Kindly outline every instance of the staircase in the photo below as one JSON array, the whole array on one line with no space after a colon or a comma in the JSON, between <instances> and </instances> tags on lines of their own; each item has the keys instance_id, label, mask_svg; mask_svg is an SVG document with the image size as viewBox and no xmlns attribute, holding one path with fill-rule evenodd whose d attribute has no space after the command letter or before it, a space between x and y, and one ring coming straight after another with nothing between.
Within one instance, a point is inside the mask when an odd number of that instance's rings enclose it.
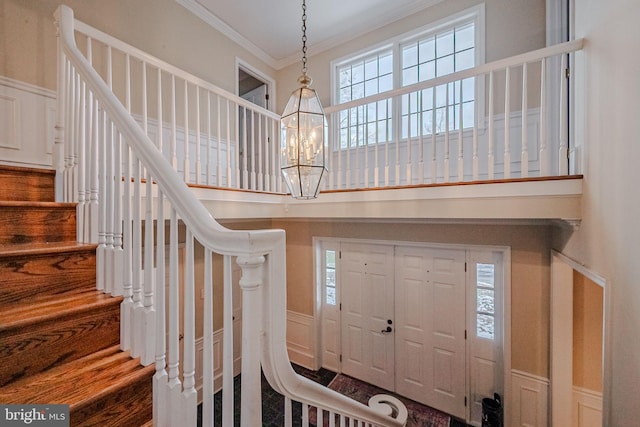
<instances>
[{"instance_id":1,"label":"staircase","mask_svg":"<svg viewBox=\"0 0 640 427\"><path fill-rule=\"evenodd\" d=\"M150 421L152 416L152 376L155 370L153 365L145 367L119 348L121 297L111 297L96 290L96 265L95 246L76 243L76 206L71 203L55 203L54 198L54 171L0 166L0 404L69 404L71 426L140 426Z\"/></svg>"}]
</instances>

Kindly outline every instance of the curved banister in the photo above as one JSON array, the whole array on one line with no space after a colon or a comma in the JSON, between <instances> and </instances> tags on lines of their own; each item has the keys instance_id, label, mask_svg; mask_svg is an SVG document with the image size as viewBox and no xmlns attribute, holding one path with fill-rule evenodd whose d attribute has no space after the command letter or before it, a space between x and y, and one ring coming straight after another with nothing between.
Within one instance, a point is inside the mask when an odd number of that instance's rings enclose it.
<instances>
[{"instance_id":1,"label":"curved banister","mask_svg":"<svg viewBox=\"0 0 640 427\"><path fill-rule=\"evenodd\" d=\"M62 52L82 78L88 89L98 99L100 106L109 114L109 119L138 158L153 177L154 181L195 238L208 250L221 254L255 260L264 259L266 271L253 277L265 279L261 293L254 293L253 301L257 304L262 315L256 328L261 327L261 362L265 375L274 389L292 399L380 426L403 426L406 421L406 410L402 404L390 397L372 400L372 407L368 407L298 375L291 367L286 348L286 286L285 235L283 230L262 230L244 231L230 230L218 223L182 180L76 46L75 40L73 11L62 4L54 14L58 24ZM392 411L397 418L389 417Z\"/></svg>"}]
</instances>

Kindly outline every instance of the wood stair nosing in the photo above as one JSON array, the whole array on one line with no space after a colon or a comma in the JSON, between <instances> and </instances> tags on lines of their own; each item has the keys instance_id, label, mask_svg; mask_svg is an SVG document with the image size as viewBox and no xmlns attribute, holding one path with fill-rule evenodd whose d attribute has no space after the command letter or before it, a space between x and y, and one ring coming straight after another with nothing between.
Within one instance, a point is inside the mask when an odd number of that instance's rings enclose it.
<instances>
[{"instance_id":1,"label":"wood stair nosing","mask_svg":"<svg viewBox=\"0 0 640 427\"><path fill-rule=\"evenodd\" d=\"M45 256L53 254L71 253L93 251L97 248L96 244L81 243L74 240L69 241L53 242L18 243L8 244L0 244L0 259L8 259L16 257L29 256L31 257L40 255Z\"/></svg>"}]
</instances>

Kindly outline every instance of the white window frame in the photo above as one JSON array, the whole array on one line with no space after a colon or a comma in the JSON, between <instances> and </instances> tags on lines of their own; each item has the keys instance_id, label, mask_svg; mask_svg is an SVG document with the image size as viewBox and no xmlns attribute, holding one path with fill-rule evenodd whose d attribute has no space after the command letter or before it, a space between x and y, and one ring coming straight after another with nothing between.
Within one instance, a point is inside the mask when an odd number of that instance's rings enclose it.
<instances>
[{"instance_id":1,"label":"white window frame","mask_svg":"<svg viewBox=\"0 0 640 427\"><path fill-rule=\"evenodd\" d=\"M394 90L402 87L402 78L401 49L402 45L427 37L431 34L442 32L464 24L473 21L475 33L475 67L485 63L485 4L482 3L428 24L357 52L331 61L331 74L330 78L331 90L331 105L339 105L339 76L338 69L350 63L355 62L369 56L380 53L391 48L393 59L393 86ZM484 105L484 78L478 78L475 87L476 125L478 129L485 128ZM393 108L391 138L399 138L400 134L401 114L401 108L398 102L394 102ZM336 115L334 126L334 140L338 142L331 147L331 151L339 151L346 150L341 147L338 120Z\"/></svg>"}]
</instances>

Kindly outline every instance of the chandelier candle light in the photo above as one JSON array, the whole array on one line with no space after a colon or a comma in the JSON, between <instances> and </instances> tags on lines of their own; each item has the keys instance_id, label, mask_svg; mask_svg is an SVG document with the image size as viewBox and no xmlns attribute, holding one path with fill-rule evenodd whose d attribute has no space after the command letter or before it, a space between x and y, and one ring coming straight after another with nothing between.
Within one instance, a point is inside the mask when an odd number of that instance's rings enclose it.
<instances>
[{"instance_id":1,"label":"chandelier candle light","mask_svg":"<svg viewBox=\"0 0 640 427\"><path fill-rule=\"evenodd\" d=\"M322 179L326 171L324 150L326 121L320 101L315 90L310 88L312 80L307 74L306 2L303 0L302 7L302 54L302 74L298 80L301 86L293 92L282 114L281 123L282 136L281 141L281 169L291 195L297 199L312 199L318 196Z\"/></svg>"}]
</instances>

